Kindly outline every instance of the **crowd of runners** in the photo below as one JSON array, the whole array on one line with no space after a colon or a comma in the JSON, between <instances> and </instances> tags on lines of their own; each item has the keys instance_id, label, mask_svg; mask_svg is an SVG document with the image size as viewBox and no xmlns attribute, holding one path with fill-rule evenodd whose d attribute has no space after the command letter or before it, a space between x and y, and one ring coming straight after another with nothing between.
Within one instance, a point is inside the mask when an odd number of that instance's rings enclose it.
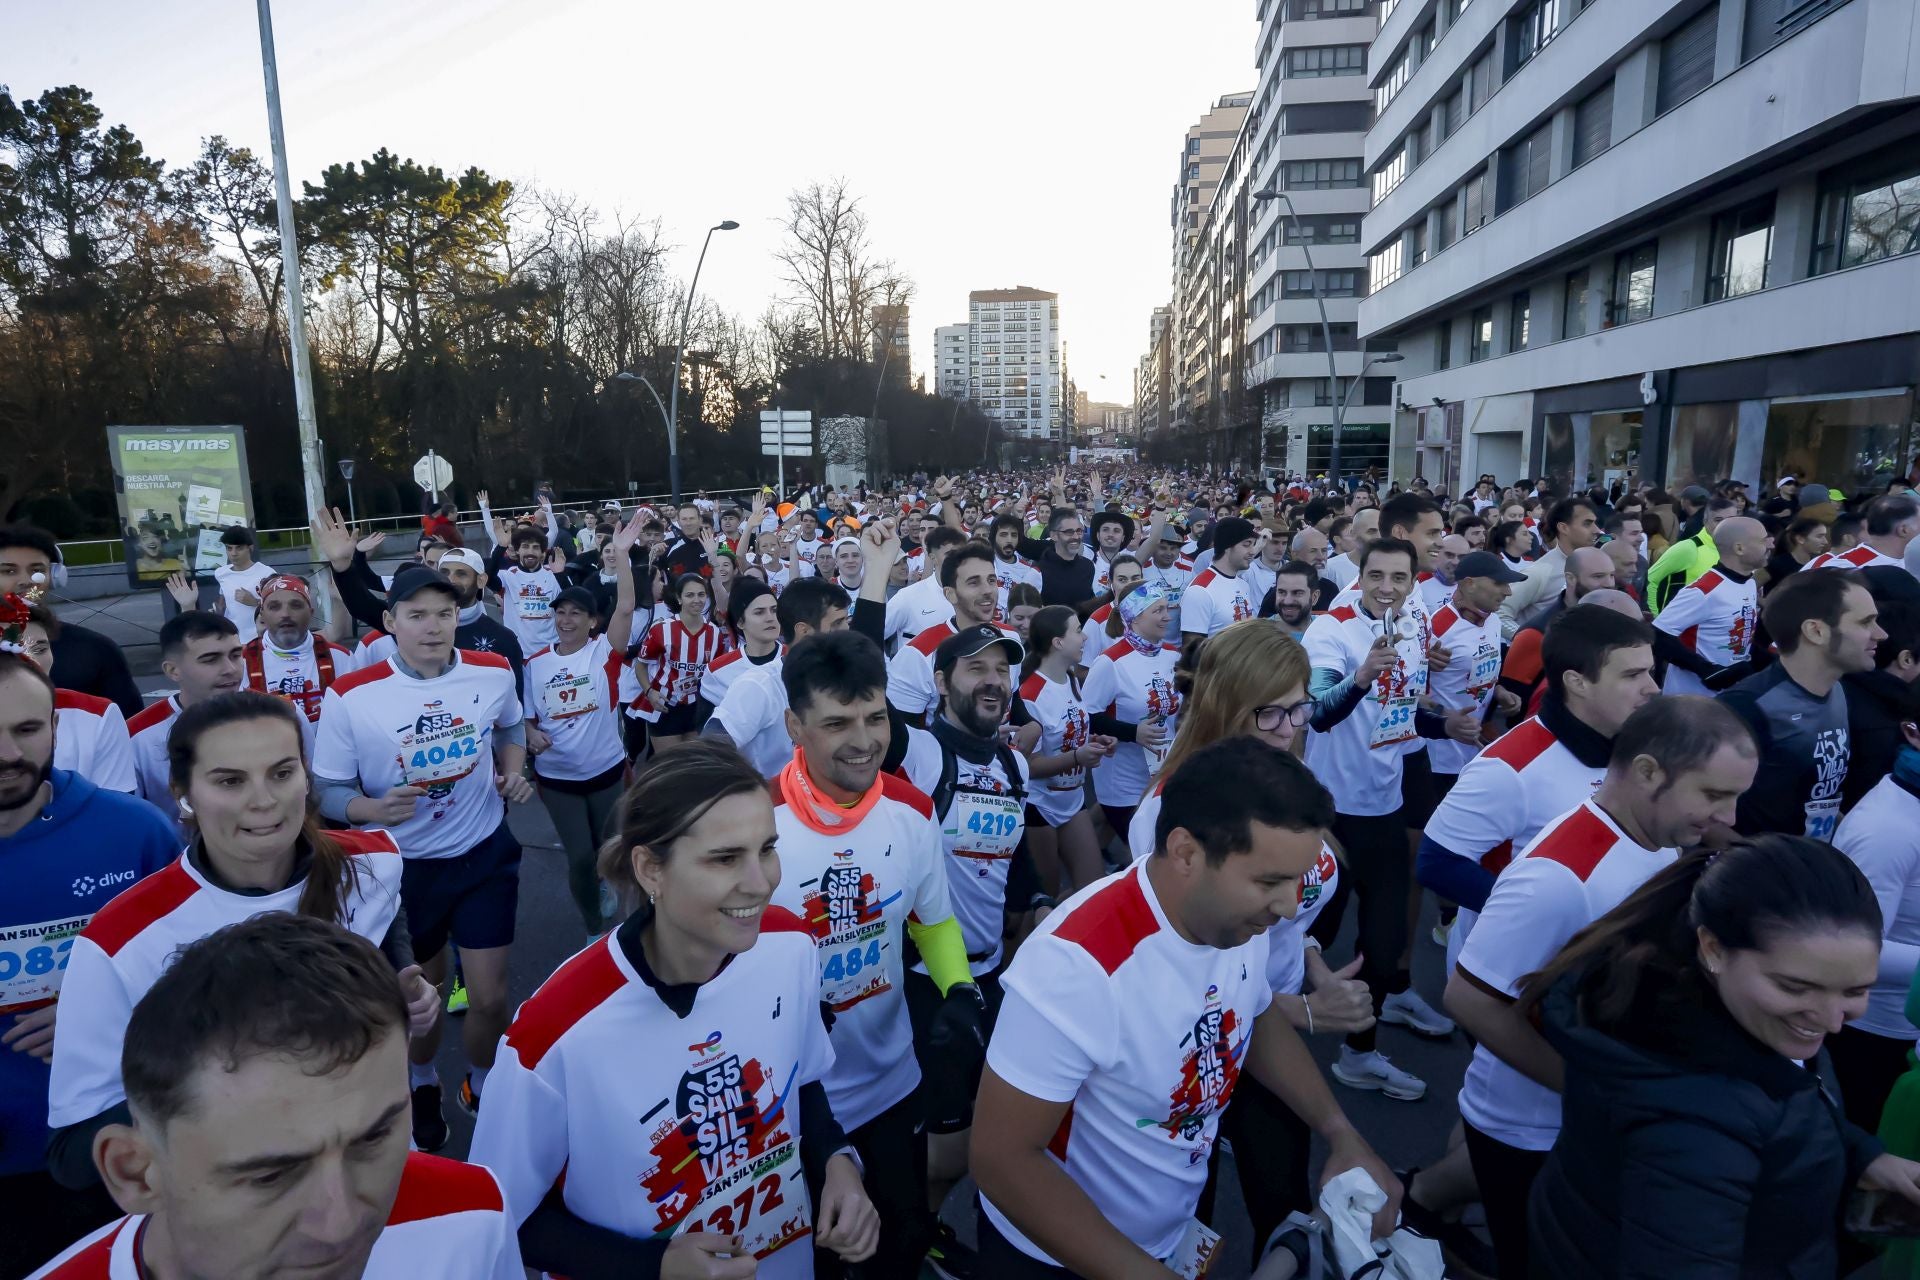
<instances>
[{"instance_id":1,"label":"crowd of runners","mask_svg":"<svg viewBox=\"0 0 1920 1280\"><path fill-rule=\"evenodd\" d=\"M579 515L535 504L429 517L404 561L332 512L313 525L311 566L267 565L242 527L207 580L175 575L158 647L169 693L143 698L116 646L48 606L60 549L37 528L0 529L0 1276L174 1279L278 1276L861 1279L1196 1278L1218 1257L1217 1184L1237 1180L1260 1277L1840 1277L1920 1222L1920 702L1920 500L1905 482L1857 494L1789 474L1757 496L1743 482L1589 489L1483 476L1457 495L1408 484L1130 467L930 477ZM586 944L529 993L509 989L523 865L509 810L537 802L551 817ZM1459 1114L1417 1170L1390 1168L1342 1105L1359 1090ZM1451 1099L1394 1059L1409 1036L1471 1048L1465 1083ZM475 1117L467 1163L441 1157L455 1107ZM438 1073L452 1021L465 1070ZM1920 1275L1895 1244L1882 1274Z\"/></svg>"}]
</instances>

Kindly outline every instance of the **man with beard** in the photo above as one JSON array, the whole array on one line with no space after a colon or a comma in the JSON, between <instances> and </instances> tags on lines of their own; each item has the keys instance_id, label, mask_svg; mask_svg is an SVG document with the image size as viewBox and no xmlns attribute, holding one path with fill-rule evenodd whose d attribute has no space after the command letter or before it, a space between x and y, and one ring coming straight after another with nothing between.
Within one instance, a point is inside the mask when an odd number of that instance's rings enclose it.
<instances>
[{"instance_id":1,"label":"man with beard","mask_svg":"<svg viewBox=\"0 0 1920 1280\"><path fill-rule=\"evenodd\" d=\"M551 615L552 603L561 590L573 583L564 549L549 546L545 533L526 525L512 533L511 560L506 547L496 545L485 568L500 599L503 619L519 641L524 654L554 645L556 638Z\"/></svg>"},{"instance_id":2,"label":"man with beard","mask_svg":"<svg viewBox=\"0 0 1920 1280\"><path fill-rule=\"evenodd\" d=\"M1563 560L1563 589L1561 595L1534 610L1511 637L1501 673L1501 683L1525 702L1529 701L1542 676L1542 653L1545 633L1553 619L1578 604L1597 591L1615 588L1614 563L1601 549L1583 546L1571 552Z\"/></svg>"},{"instance_id":3,"label":"man with beard","mask_svg":"<svg viewBox=\"0 0 1920 1280\"><path fill-rule=\"evenodd\" d=\"M0 1203L6 1204L7 1229L0 1233L0 1274L23 1275L79 1236L115 1216L113 1205L102 1192L76 1193L58 1188L44 1167L54 1021L66 944L122 889L172 861L180 849L176 829L157 809L133 797L103 790L77 774L53 768L56 717L54 687L48 676L22 656L0 653L0 865L6 877L0 896L0 1019Z\"/></svg>"},{"instance_id":4,"label":"man with beard","mask_svg":"<svg viewBox=\"0 0 1920 1280\"><path fill-rule=\"evenodd\" d=\"M1026 583L1038 590L1042 589L1041 573L1020 554L1023 529L1021 518L1009 511L995 517L991 527L992 543L995 554L994 573L998 584L1000 608L1004 611L1008 592L1015 583Z\"/></svg>"},{"instance_id":5,"label":"man with beard","mask_svg":"<svg viewBox=\"0 0 1920 1280\"><path fill-rule=\"evenodd\" d=\"M129 721L143 710L145 702L135 684L122 649L103 634L73 623L65 623L53 643L54 664L59 671L57 687L111 700ZM0 526L0 595L17 594L31 601L41 601L52 584L59 555L54 539L45 531L29 525Z\"/></svg>"},{"instance_id":6,"label":"man with beard","mask_svg":"<svg viewBox=\"0 0 1920 1280\"><path fill-rule=\"evenodd\" d=\"M890 740L884 658L868 636L842 631L808 637L788 651L781 674L788 701L784 724L797 749L772 783L782 873L771 902L804 920L819 952L821 1001L834 1012L830 1032L836 1059L823 1081L833 1112L864 1164L865 1181L881 1220L880 1242L872 1265L876 1275L913 1276L933 1239L933 1215L928 1204L926 1152L903 959L909 942L934 975L931 1041L976 1071L983 1040L981 999L969 971L961 927L954 917L939 841L929 823L931 801L911 783L881 768Z\"/></svg>"},{"instance_id":7,"label":"man with beard","mask_svg":"<svg viewBox=\"0 0 1920 1280\"><path fill-rule=\"evenodd\" d=\"M1418 594L1429 615L1434 614L1452 599L1457 581L1457 567L1462 557L1471 550L1463 536L1449 534L1440 538L1433 551L1431 571L1420 574L1418 581Z\"/></svg>"},{"instance_id":8,"label":"man with beard","mask_svg":"<svg viewBox=\"0 0 1920 1280\"><path fill-rule=\"evenodd\" d=\"M380 593L386 589L356 546L355 537L337 509L322 513L312 526L314 545L333 567L335 584L349 616L372 629L359 646L355 665L365 667L393 656L394 640L383 632L385 604ZM438 553L437 566L456 590L458 610L454 644L461 650L498 654L509 661L517 690L521 689L524 653L514 632L487 614L480 596L487 582L484 563L476 552L465 548L450 548Z\"/></svg>"},{"instance_id":9,"label":"man with beard","mask_svg":"<svg viewBox=\"0 0 1920 1280\"><path fill-rule=\"evenodd\" d=\"M1239 517L1229 517L1216 524L1213 535L1214 563L1197 574L1183 600L1182 623L1182 646L1196 652L1205 639L1236 622L1255 616L1255 601L1241 575L1257 553L1257 534L1251 522Z\"/></svg>"},{"instance_id":10,"label":"man with beard","mask_svg":"<svg viewBox=\"0 0 1920 1280\"><path fill-rule=\"evenodd\" d=\"M324 692L341 676L356 668L354 653L312 629L313 613L310 588L304 579L286 573L267 578L259 585L259 603L254 610L259 632L243 648L247 688L287 699L303 714L305 744L310 752Z\"/></svg>"},{"instance_id":11,"label":"man with beard","mask_svg":"<svg viewBox=\"0 0 1920 1280\"><path fill-rule=\"evenodd\" d=\"M1259 617L1275 619L1294 640L1301 641L1316 612L1316 596L1322 583L1312 565L1297 561L1289 561L1280 566L1260 606Z\"/></svg>"},{"instance_id":12,"label":"man with beard","mask_svg":"<svg viewBox=\"0 0 1920 1280\"><path fill-rule=\"evenodd\" d=\"M996 622L998 589L993 571L994 555L983 542L966 542L949 552L941 563L940 576L943 591L954 612L952 620L924 629L890 659L888 674L888 702L912 723L926 725L938 702L934 657L944 640L970 627L989 626L1013 633Z\"/></svg>"},{"instance_id":13,"label":"man with beard","mask_svg":"<svg viewBox=\"0 0 1920 1280\"><path fill-rule=\"evenodd\" d=\"M1111 568L1114 558L1125 552L1133 540L1135 528L1132 518L1121 513L1112 511L1103 511L1093 516L1090 524L1094 539L1093 559L1095 568L1094 587L1097 592L1107 592L1110 586Z\"/></svg>"}]
</instances>

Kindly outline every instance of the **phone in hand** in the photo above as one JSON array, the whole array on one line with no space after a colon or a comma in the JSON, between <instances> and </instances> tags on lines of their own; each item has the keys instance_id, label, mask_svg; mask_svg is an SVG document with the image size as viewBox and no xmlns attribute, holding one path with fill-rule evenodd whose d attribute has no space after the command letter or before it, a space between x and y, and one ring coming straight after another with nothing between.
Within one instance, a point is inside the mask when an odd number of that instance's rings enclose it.
<instances>
[{"instance_id":1,"label":"phone in hand","mask_svg":"<svg viewBox=\"0 0 1920 1280\"><path fill-rule=\"evenodd\" d=\"M1879 1189L1865 1190L1856 1189L1849 1197L1845 1221L1846 1230L1854 1236L1864 1238L1920 1238L1920 1207L1901 1197Z\"/></svg>"}]
</instances>

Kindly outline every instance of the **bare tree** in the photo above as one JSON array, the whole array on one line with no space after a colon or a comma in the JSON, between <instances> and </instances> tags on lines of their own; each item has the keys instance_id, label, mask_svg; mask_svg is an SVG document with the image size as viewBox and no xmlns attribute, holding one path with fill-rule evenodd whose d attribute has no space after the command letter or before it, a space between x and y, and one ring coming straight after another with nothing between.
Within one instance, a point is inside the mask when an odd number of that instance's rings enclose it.
<instances>
[{"instance_id":1,"label":"bare tree","mask_svg":"<svg viewBox=\"0 0 1920 1280\"><path fill-rule=\"evenodd\" d=\"M842 177L826 183L815 182L790 194L785 229L787 240L777 255L794 302L812 321L820 357L863 362L871 358L872 308L911 290L911 285L891 260L878 258L872 248L869 220Z\"/></svg>"}]
</instances>

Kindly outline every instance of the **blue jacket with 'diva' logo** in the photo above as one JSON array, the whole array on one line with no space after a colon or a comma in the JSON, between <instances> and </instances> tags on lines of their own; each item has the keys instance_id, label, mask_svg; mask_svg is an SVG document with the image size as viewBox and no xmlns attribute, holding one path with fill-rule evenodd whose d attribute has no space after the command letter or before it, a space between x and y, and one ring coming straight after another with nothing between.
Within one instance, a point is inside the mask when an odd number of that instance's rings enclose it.
<instances>
[{"instance_id":1,"label":"blue jacket with 'diva' logo","mask_svg":"<svg viewBox=\"0 0 1920 1280\"><path fill-rule=\"evenodd\" d=\"M52 771L53 800L15 836L0 838L0 1029L11 1029L17 1015L45 1006L56 996L73 936L120 891L179 856L180 843L174 824L147 802L104 789L68 770ZM43 1169L50 1067L33 1056L0 1045L0 1176Z\"/></svg>"}]
</instances>

